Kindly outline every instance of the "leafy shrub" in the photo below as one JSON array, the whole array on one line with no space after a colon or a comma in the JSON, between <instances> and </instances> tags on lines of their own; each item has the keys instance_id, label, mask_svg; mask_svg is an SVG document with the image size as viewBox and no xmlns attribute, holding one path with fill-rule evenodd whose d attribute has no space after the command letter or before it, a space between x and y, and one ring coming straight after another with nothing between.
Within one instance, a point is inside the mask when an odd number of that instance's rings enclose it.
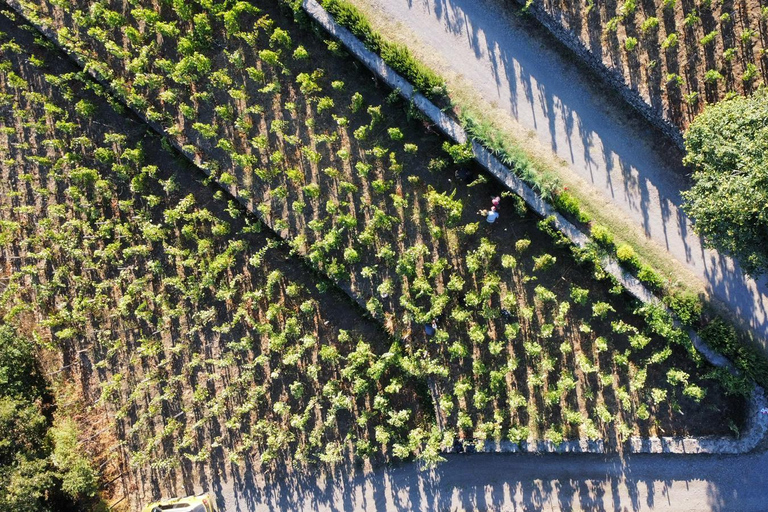
<instances>
[{"instance_id":1,"label":"leafy shrub","mask_svg":"<svg viewBox=\"0 0 768 512\"><path fill-rule=\"evenodd\" d=\"M661 48L666 50L667 49L676 47L678 43L679 38L677 34L673 32L669 34L661 44Z\"/></svg>"},{"instance_id":2,"label":"leafy shrub","mask_svg":"<svg viewBox=\"0 0 768 512\"><path fill-rule=\"evenodd\" d=\"M504 254L501 258L501 263L502 267L508 269L512 269L516 267L517 263L516 259L512 255L508 254Z\"/></svg>"},{"instance_id":3,"label":"leafy shrub","mask_svg":"<svg viewBox=\"0 0 768 512\"><path fill-rule=\"evenodd\" d=\"M305 46L300 45L294 50L293 54L293 58L296 60L304 60L309 59L309 55L308 51L303 47Z\"/></svg>"},{"instance_id":4,"label":"leafy shrub","mask_svg":"<svg viewBox=\"0 0 768 512\"><path fill-rule=\"evenodd\" d=\"M508 438L511 442L519 444L524 441L526 441L530 435L530 431L528 427L522 426L514 426L509 429Z\"/></svg>"},{"instance_id":5,"label":"leafy shrub","mask_svg":"<svg viewBox=\"0 0 768 512\"><path fill-rule=\"evenodd\" d=\"M549 254L545 254L533 258L534 262L534 271L545 271L551 268L556 262L556 258Z\"/></svg>"},{"instance_id":6,"label":"leafy shrub","mask_svg":"<svg viewBox=\"0 0 768 512\"><path fill-rule=\"evenodd\" d=\"M644 34L652 30L656 30L658 28L659 22L658 18L652 16L647 18L641 25L641 29Z\"/></svg>"},{"instance_id":7,"label":"leafy shrub","mask_svg":"<svg viewBox=\"0 0 768 512\"><path fill-rule=\"evenodd\" d=\"M723 75L719 71L714 69L706 70L704 77L705 82L713 84L724 79Z\"/></svg>"},{"instance_id":8,"label":"leafy shrub","mask_svg":"<svg viewBox=\"0 0 768 512\"><path fill-rule=\"evenodd\" d=\"M568 214L576 218L580 223L587 223L590 219L588 215L581 211L578 201L569 191L563 191L553 197L553 204L561 213Z\"/></svg>"},{"instance_id":9,"label":"leafy shrub","mask_svg":"<svg viewBox=\"0 0 768 512\"><path fill-rule=\"evenodd\" d=\"M446 140L441 148L449 154L456 165L462 165L467 163L474 159L474 153L470 143L462 144L452 144Z\"/></svg>"},{"instance_id":10,"label":"leafy shrub","mask_svg":"<svg viewBox=\"0 0 768 512\"><path fill-rule=\"evenodd\" d=\"M356 263L360 261L360 257L357 251L353 248L346 248L344 252L344 260L348 263Z\"/></svg>"},{"instance_id":11,"label":"leafy shrub","mask_svg":"<svg viewBox=\"0 0 768 512\"><path fill-rule=\"evenodd\" d=\"M644 335L640 333L637 333L630 336L629 337L630 344L634 350L641 350L649 344L651 340L649 337Z\"/></svg>"},{"instance_id":12,"label":"leafy shrub","mask_svg":"<svg viewBox=\"0 0 768 512\"><path fill-rule=\"evenodd\" d=\"M740 36L741 43L745 45L749 45L753 39L757 36L757 33L753 30L749 28L745 28L742 32Z\"/></svg>"},{"instance_id":13,"label":"leafy shrub","mask_svg":"<svg viewBox=\"0 0 768 512\"><path fill-rule=\"evenodd\" d=\"M690 326L701 317L703 305L700 299L697 295L690 292L682 292L678 291L665 296L663 301L675 314L682 323L687 326Z\"/></svg>"},{"instance_id":14,"label":"leafy shrub","mask_svg":"<svg viewBox=\"0 0 768 512\"><path fill-rule=\"evenodd\" d=\"M469 351L465 345L458 341L457 341L448 347L448 351L450 355L451 359L463 359L469 355Z\"/></svg>"},{"instance_id":15,"label":"leafy shrub","mask_svg":"<svg viewBox=\"0 0 768 512\"><path fill-rule=\"evenodd\" d=\"M691 398L698 403L706 396L706 391L697 385L693 384L686 384L683 390L683 394Z\"/></svg>"},{"instance_id":16,"label":"leafy shrub","mask_svg":"<svg viewBox=\"0 0 768 512\"><path fill-rule=\"evenodd\" d=\"M273 32L269 39L270 47L276 47L289 48L292 44L292 40L288 32L283 29L279 27L276 27Z\"/></svg>"},{"instance_id":17,"label":"leafy shrub","mask_svg":"<svg viewBox=\"0 0 768 512\"><path fill-rule=\"evenodd\" d=\"M592 312L593 317L597 317L603 319L606 317L609 312L615 312L615 310L609 303L603 302L597 302L593 304L592 308L593 314Z\"/></svg>"},{"instance_id":18,"label":"leafy shrub","mask_svg":"<svg viewBox=\"0 0 768 512\"><path fill-rule=\"evenodd\" d=\"M259 58L264 62L269 65L277 67L280 66L279 55L277 52L270 50L264 50L259 51Z\"/></svg>"},{"instance_id":19,"label":"leafy shrub","mask_svg":"<svg viewBox=\"0 0 768 512\"><path fill-rule=\"evenodd\" d=\"M600 246L608 250L612 250L614 246L614 239L612 234L607 227L598 224L594 224L591 228L591 235L593 240Z\"/></svg>"},{"instance_id":20,"label":"leafy shrub","mask_svg":"<svg viewBox=\"0 0 768 512\"><path fill-rule=\"evenodd\" d=\"M82 117L89 118L95 113L96 109L94 104L88 101L84 100L79 100L75 105L75 112Z\"/></svg>"},{"instance_id":21,"label":"leafy shrub","mask_svg":"<svg viewBox=\"0 0 768 512\"><path fill-rule=\"evenodd\" d=\"M546 430L544 434L544 438L549 441L552 442L555 446L559 446L564 440L564 436L562 430L559 426L555 426Z\"/></svg>"},{"instance_id":22,"label":"leafy shrub","mask_svg":"<svg viewBox=\"0 0 768 512\"><path fill-rule=\"evenodd\" d=\"M545 287L541 285L537 285L534 291L534 293L536 300L542 303L551 302L555 302L557 298L554 292L550 291Z\"/></svg>"},{"instance_id":23,"label":"leafy shrub","mask_svg":"<svg viewBox=\"0 0 768 512\"><path fill-rule=\"evenodd\" d=\"M637 0L625 0L623 4L619 7L618 11L619 15L622 19L622 20L626 20L632 17L635 12L637 8Z\"/></svg>"},{"instance_id":24,"label":"leafy shrub","mask_svg":"<svg viewBox=\"0 0 768 512\"><path fill-rule=\"evenodd\" d=\"M747 63L746 67L741 79L745 84L750 82L756 78L758 74L758 69L754 63Z\"/></svg>"},{"instance_id":25,"label":"leafy shrub","mask_svg":"<svg viewBox=\"0 0 768 512\"><path fill-rule=\"evenodd\" d=\"M699 23L701 19L695 8L687 13L684 19L684 25L689 28L690 28Z\"/></svg>"},{"instance_id":26,"label":"leafy shrub","mask_svg":"<svg viewBox=\"0 0 768 512\"><path fill-rule=\"evenodd\" d=\"M700 39L700 43L702 46L706 46L710 44L714 41L718 34L718 30L714 30L704 36Z\"/></svg>"},{"instance_id":27,"label":"leafy shrub","mask_svg":"<svg viewBox=\"0 0 768 512\"><path fill-rule=\"evenodd\" d=\"M639 270L637 274L637 278L644 284L649 288L654 291L661 291L664 287L664 282L662 278L650 267L646 265L642 265Z\"/></svg>"},{"instance_id":28,"label":"leafy shrub","mask_svg":"<svg viewBox=\"0 0 768 512\"><path fill-rule=\"evenodd\" d=\"M632 270L636 270L640 264L638 259L632 246L628 244L622 244L616 248L616 253L617 259L628 268Z\"/></svg>"},{"instance_id":29,"label":"leafy shrub","mask_svg":"<svg viewBox=\"0 0 768 512\"><path fill-rule=\"evenodd\" d=\"M667 398L668 393L666 389L654 388L651 391L651 397L655 405L659 405L663 403Z\"/></svg>"},{"instance_id":30,"label":"leafy shrub","mask_svg":"<svg viewBox=\"0 0 768 512\"><path fill-rule=\"evenodd\" d=\"M671 385L682 384L688 384L689 375L686 371L673 368L667 371L667 380Z\"/></svg>"},{"instance_id":31,"label":"leafy shrub","mask_svg":"<svg viewBox=\"0 0 768 512\"><path fill-rule=\"evenodd\" d=\"M531 243L531 240L527 239L521 239L515 242L515 249L518 253L522 253L526 250L527 250Z\"/></svg>"},{"instance_id":32,"label":"leafy shrub","mask_svg":"<svg viewBox=\"0 0 768 512\"><path fill-rule=\"evenodd\" d=\"M583 305L587 303L589 291L588 289L581 288L572 285L571 287L570 296L572 300L578 304Z\"/></svg>"},{"instance_id":33,"label":"leafy shrub","mask_svg":"<svg viewBox=\"0 0 768 512\"><path fill-rule=\"evenodd\" d=\"M605 33L609 33L613 32L615 33L618 29L621 20L620 17L616 16L607 21L605 25Z\"/></svg>"}]
</instances>

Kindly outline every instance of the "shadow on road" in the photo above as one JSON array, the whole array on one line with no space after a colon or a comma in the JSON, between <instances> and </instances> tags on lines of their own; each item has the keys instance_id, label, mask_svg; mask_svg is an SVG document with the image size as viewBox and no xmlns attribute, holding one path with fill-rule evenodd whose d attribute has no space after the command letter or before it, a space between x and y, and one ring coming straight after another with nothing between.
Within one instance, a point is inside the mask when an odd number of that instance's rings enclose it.
<instances>
[{"instance_id":1,"label":"shadow on road","mask_svg":"<svg viewBox=\"0 0 768 512\"><path fill-rule=\"evenodd\" d=\"M473 454L469 455L449 455L447 462L430 471L421 471L415 463L365 470L358 466L350 466L330 472L316 470L296 471L288 470L280 474L253 473L249 467L227 484L219 496L227 511L288 510L543 510L764 510L767 499L768 475L759 469L766 461L765 453L742 457L638 455L628 457L609 455Z\"/></svg>"}]
</instances>

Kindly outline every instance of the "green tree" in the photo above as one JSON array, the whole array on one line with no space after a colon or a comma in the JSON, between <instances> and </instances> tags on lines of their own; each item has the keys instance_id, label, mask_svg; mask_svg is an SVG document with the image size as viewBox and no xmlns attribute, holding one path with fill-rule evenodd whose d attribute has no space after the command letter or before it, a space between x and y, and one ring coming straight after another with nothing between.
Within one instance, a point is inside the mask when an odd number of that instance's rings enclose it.
<instances>
[{"instance_id":1,"label":"green tree","mask_svg":"<svg viewBox=\"0 0 768 512\"><path fill-rule=\"evenodd\" d=\"M59 415L51 428L51 397L36 362L33 344L9 326L3 325L0 329L0 510L26 511L73 510L88 508L97 492L98 477L89 460L79 446L77 424L71 419Z\"/></svg>"},{"instance_id":2,"label":"green tree","mask_svg":"<svg viewBox=\"0 0 768 512\"><path fill-rule=\"evenodd\" d=\"M37 368L34 356L33 345L27 340L17 335L10 326L2 325L0 329L0 395L21 398L33 401L44 396L46 387L45 382Z\"/></svg>"},{"instance_id":3,"label":"green tree","mask_svg":"<svg viewBox=\"0 0 768 512\"><path fill-rule=\"evenodd\" d=\"M48 510L47 496L56 484L56 475L46 457L49 449L46 437L48 422L37 404L18 398L3 396L0 400L0 509L19 511Z\"/></svg>"},{"instance_id":4,"label":"green tree","mask_svg":"<svg viewBox=\"0 0 768 512\"><path fill-rule=\"evenodd\" d=\"M762 88L750 96L732 98L707 107L693 122L684 137L687 153L684 162L694 168L694 186L684 193L684 209L693 220L695 232L703 237L706 245L737 258L749 274L759 275L768 271L768 250L766 244L768 240L768 90Z\"/></svg>"},{"instance_id":5,"label":"green tree","mask_svg":"<svg viewBox=\"0 0 768 512\"><path fill-rule=\"evenodd\" d=\"M61 478L61 487L63 491L74 499L81 500L94 497L98 489L98 477L89 460L79 447L77 422L70 418L58 418L50 432L54 447L51 457L54 466L59 470Z\"/></svg>"}]
</instances>

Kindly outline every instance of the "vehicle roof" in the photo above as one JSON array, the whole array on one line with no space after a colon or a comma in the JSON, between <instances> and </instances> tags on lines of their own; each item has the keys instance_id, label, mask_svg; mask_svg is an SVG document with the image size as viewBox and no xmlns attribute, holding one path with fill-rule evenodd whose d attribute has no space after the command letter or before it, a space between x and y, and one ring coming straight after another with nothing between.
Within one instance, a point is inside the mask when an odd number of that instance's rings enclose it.
<instances>
[{"instance_id":1,"label":"vehicle roof","mask_svg":"<svg viewBox=\"0 0 768 512\"><path fill-rule=\"evenodd\" d=\"M203 498L209 497L205 494L197 496L190 496L178 498L175 498L154 502L146 506L141 512L153 512L158 511L167 512L206 512L205 506L203 503Z\"/></svg>"}]
</instances>

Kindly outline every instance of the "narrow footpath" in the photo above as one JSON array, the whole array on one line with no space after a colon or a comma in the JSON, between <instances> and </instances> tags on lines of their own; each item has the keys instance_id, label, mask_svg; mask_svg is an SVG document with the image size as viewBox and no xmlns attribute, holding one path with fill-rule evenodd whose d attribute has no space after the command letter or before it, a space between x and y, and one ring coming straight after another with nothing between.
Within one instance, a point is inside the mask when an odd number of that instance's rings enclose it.
<instances>
[{"instance_id":1,"label":"narrow footpath","mask_svg":"<svg viewBox=\"0 0 768 512\"><path fill-rule=\"evenodd\" d=\"M432 53L431 57L471 86L487 103L507 112L520 127L553 151L573 172L591 185L652 240L700 278L713 296L724 304L761 339L764 348L768 353L768 279L748 279L735 261L702 247L701 240L693 233L690 221L681 209L680 190L686 187L685 171L680 162L680 153L669 148L662 136L617 97L606 97L594 79L568 57L553 49L553 39L524 27L511 3L500 0L351 0L391 26L396 26L400 39L414 42L414 47Z\"/></svg>"},{"instance_id":2,"label":"narrow footpath","mask_svg":"<svg viewBox=\"0 0 768 512\"><path fill-rule=\"evenodd\" d=\"M449 455L448 461L433 471L422 471L413 463L366 472L359 470L339 470L329 475L314 472L271 476L262 472L244 473L233 480L215 482L217 496L226 511L298 510L379 511L486 511L663 511L686 512L713 511L764 512L768 507L768 474L764 470L768 461L768 453L735 457L724 456L637 455L623 458L617 455L547 455L495 454Z\"/></svg>"}]
</instances>

